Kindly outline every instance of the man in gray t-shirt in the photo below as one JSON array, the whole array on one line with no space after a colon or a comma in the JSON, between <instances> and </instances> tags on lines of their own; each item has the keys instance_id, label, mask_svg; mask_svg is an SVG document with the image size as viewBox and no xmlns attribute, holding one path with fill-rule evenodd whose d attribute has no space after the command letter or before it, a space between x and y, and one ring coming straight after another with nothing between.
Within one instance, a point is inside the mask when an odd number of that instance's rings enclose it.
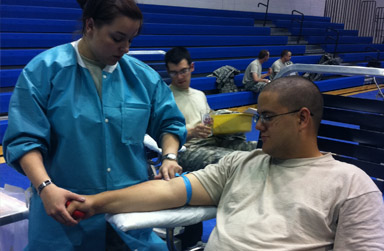
<instances>
[{"instance_id":1,"label":"man in gray t-shirt","mask_svg":"<svg viewBox=\"0 0 384 251\"><path fill-rule=\"evenodd\" d=\"M263 89L266 84L270 82L266 77L267 77L271 74L272 70L269 68L268 72L264 74L262 74L262 65L263 63L268 61L269 57L269 51L265 50L261 50L259 54L257 59L256 59L250 63L246 69L244 75L243 80L242 82L246 90L252 91L258 93Z\"/></svg>"},{"instance_id":2,"label":"man in gray t-shirt","mask_svg":"<svg viewBox=\"0 0 384 251\"><path fill-rule=\"evenodd\" d=\"M272 71L270 78L271 80L275 79L275 77L280 71L280 70L289 65L293 64L291 60L292 55L291 51L287 50L283 50L281 54L281 57L273 63L271 67Z\"/></svg>"}]
</instances>

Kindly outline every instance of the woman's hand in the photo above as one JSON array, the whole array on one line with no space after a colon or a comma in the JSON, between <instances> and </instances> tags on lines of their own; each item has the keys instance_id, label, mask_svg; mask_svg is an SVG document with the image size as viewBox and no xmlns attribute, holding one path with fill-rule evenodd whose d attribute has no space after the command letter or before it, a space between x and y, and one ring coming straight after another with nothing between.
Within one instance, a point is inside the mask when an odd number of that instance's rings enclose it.
<instances>
[{"instance_id":1,"label":"woman's hand","mask_svg":"<svg viewBox=\"0 0 384 251\"><path fill-rule=\"evenodd\" d=\"M164 159L161 166L159 170L159 174L155 176L155 179L159 179L163 178L165 180L169 180L175 177L176 172L177 173L181 174L182 172L182 167L179 165L178 164L176 160L172 160Z\"/></svg>"},{"instance_id":2,"label":"woman's hand","mask_svg":"<svg viewBox=\"0 0 384 251\"><path fill-rule=\"evenodd\" d=\"M70 215L74 215L76 211L81 211L79 212L83 213L83 217L82 217L77 220L81 220L89 218L96 214L95 200L95 196L90 195L88 196L82 196L86 199L83 201L70 201L72 202L68 203L67 210Z\"/></svg>"},{"instance_id":3,"label":"woman's hand","mask_svg":"<svg viewBox=\"0 0 384 251\"><path fill-rule=\"evenodd\" d=\"M64 225L71 226L75 225L80 221L73 218L71 214L67 211L66 204L67 201L78 201L82 202L86 199L84 197L61 188L52 183L52 184L44 188L41 193L40 196L43 202L46 213L57 221Z\"/></svg>"}]
</instances>

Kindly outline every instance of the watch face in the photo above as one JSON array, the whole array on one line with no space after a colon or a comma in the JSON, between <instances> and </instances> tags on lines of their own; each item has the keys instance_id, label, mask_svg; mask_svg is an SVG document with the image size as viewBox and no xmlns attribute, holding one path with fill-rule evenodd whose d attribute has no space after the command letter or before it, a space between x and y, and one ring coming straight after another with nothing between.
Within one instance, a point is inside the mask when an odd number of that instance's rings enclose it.
<instances>
[{"instance_id":1,"label":"watch face","mask_svg":"<svg viewBox=\"0 0 384 251\"><path fill-rule=\"evenodd\" d=\"M170 153L165 155L164 154L163 159L176 160L177 158L178 157L174 154Z\"/></svg>"}]
</instances>

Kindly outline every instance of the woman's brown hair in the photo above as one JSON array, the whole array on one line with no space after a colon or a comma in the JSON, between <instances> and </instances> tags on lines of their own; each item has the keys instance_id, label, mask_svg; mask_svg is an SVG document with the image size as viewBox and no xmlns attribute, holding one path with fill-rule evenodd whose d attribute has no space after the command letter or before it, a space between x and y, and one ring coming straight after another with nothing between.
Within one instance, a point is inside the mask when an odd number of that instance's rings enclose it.
<instances>
[{"instance_id":1,"label":"woman's brown hair","mask_svg":"<svg viewBox=\"0 0 384 251\"><path fill-rule=\"evenodd\" d=\"M83 29L82 27L82 32L84 35L86 20L92 18L94 21L96 26L99 27L103 26L103 25L112 23L115 18L119 16L125 16L134 20L139 20L142 24L143 16L141 11L134 0L77 0L78 3L83 10L82 19Z\"/></svg>"}]
</instances>

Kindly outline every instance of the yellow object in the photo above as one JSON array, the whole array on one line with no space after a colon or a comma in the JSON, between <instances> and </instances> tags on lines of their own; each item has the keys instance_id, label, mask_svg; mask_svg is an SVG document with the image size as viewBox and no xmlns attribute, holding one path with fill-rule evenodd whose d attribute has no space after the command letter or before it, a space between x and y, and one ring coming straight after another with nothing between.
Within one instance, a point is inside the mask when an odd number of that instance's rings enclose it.
<instances>
[{"instance_id":1,"label":"yellow object","mask_svg":"<svg viewBox=\"0 0 384 251\"><path fill-rule=\"evenodd\" d=\"M248 113L233 113L229 114L224 114L212 115L213 119L213 133L214 135L221 134L228 134L235 133L248 132L252 130L252 121L253 115Z\"/></svg>"}]
</instances>

